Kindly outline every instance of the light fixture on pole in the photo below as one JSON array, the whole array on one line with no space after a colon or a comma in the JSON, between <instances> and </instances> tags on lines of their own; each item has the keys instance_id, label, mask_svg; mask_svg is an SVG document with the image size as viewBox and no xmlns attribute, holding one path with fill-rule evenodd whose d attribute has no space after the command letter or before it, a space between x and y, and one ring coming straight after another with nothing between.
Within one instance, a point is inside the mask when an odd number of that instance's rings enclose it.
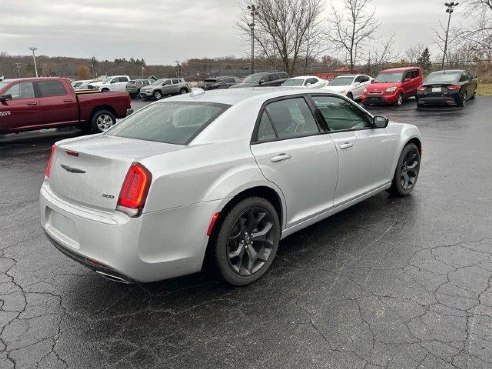
<instances>
[{"instance_id":1,"label":"light fixture on pole","mask_svg":"<svg viewBox=\"0 0 492 369\"><path fill-rule=\"evenodd\" d=\"M250 12L252 18L252 22L247 25L250 27L251 33L251 60L250 64L251 74L255 73L254 72L255 66L254 64L255 60L255 30L254 32L255 26L255 16L259 14L258 12L259 6L252 4L253 5L248 5L247 7Z\"/></svg>"},{"instance_id":2,"label":"light fixture on pole","mask_svg":"<svg viewBox=\"0 0 492 369\"><path fill-rule=\"evenodd\" d=\"M35 74L37 78L38 76L38 72L37 68L35 52L38 49L35 47L30 47L29 49L31 50L33 55L34 64Z\"/></svg>"},{"instance_id":3,"label":"light fixture on pole","mask_svg":"<svg viewBox=\"0 0 492 369\"><path fill-rule=\"evenodd\" d=\"M444 4L446 7L446 12L449 14L447 27L445 37L444 51L443 55L442 64L442 69L445 69L444 68L446 57L448 46L449 31L451 18L453 11L454 13L454 8L460 4L457 2L447 2Z\"/></svg>"}]
</instances>

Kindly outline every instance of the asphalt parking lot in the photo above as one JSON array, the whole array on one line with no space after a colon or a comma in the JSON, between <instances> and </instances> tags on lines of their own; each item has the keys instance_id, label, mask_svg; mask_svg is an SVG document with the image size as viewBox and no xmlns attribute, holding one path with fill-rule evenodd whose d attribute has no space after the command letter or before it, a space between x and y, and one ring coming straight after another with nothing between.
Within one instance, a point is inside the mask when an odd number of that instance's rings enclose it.
<instances>
[{"instance_id":1,"label":"asphalt parking lot","mask_svg":"<svg viewBox=\"0 0 492 369\"><path fill-rule=\"evenodd\" d=\"M398 368L492 368L492 98L478 98L463 109L447 108L415 110L415 102L409 101L400 108L375 108L370 110L396 121L417 124L424 138L422 167L419 181L412 197L394 198L381 194L285 239L270 271L259 282L244 288L230 288L207 273L147 285L123 285L103 279L59 253L45 237L39 223L38 196L50 147L56 140L79 135L75 130L38 132L6 137L0 145L0 368L135 368L146 367L175 368Z\"/></svg>"}]
</instances>

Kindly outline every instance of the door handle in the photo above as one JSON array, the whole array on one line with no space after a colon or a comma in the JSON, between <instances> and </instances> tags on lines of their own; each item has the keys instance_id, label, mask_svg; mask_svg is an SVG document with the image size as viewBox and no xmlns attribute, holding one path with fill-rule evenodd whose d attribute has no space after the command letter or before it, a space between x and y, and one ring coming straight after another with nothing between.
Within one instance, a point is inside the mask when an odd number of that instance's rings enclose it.
<instances>
[{"instance_id":1,"label":"door handle","mask_svg":"<svg viewBox=\"0 0 492 369\"><path fill-rule=\"evenodd\" d=\"M278 162L287 160L293 157L290 154L282 153L281 154L271 157L271 162Z\"/></svg>"},{"instance_id":2,"label":"door handle","mask_svg":"<svg viewBox=\"0 0 492 369\"><path fill-rule=\"evenodd\" d=\"M37 102L28 102L27 105L29 106L33 106L37 105Z\"/></svg>"},{"instance_id":3,"label":"door handle","mask_svg":"<svg viewBox=\"0 0 492 369\"><path fill-rule=\"evenodd\" d=\"M352 142L346 142L341 144L340 143L340 148L343 149L348 149L353 147L354 145L354 143Z\"/></svg>"},{"instance_id":4,"label":"door handle","mask_svg":"<svg viewBox=\"0 0 492 369\"><path fill-rule=\"evenodd\" d=\"M74 101L71 99L64 99L63 101L66 103L71 103Z\"/></svg>"}]
</instances>

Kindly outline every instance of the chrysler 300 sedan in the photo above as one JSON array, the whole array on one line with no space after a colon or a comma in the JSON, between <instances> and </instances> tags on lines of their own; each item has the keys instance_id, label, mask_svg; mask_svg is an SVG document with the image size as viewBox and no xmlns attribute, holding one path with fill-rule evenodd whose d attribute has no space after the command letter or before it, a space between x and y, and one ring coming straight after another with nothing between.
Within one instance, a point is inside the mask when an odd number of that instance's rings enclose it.
<instances>
[{"instance_id":1,"label":"chrysler 300 sedan","mask_svg":"<svg viewBox=\"0 0 492 369\"><path fill-rule=\"evenodd\" d=\"M384 190L400 196L408 195L416 185L420 167L421 141L418 129L412 125L389 122L386 118L372 115L347 98L320 90L287 90L283 88L252 88L206 92L199 91L150 104L122 121L103 134L63 140L53 146L40 194L40 205L42 226L51 242L63 253L109 279L130 282L150 282L201 271L205 259L209 260L223 279L233 285L246 285L260 278L272 264L281 239Z\"/></svg>"}]
</instances>

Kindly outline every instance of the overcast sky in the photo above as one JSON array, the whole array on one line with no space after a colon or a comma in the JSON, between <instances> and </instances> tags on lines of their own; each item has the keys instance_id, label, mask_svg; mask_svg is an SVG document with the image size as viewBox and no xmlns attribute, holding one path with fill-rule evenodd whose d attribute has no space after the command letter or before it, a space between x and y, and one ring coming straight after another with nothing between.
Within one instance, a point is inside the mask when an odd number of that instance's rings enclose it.
<instances>
[{"instance_id":1,"label":"overcast sky","mask_svg":"<svg viewBox=\"0 0 492 369\"><path fill-rule=\"evenodd\" d=\"M29 46L36 46L39 54L53 56L95 57L99 59L130 58L144 58L148 64L168 64L194 57L248 56L248 43L238 35L235 25L240 9L237 0L48 0L0 0L0 50L12 55L21 55L29 53ZM395 47L404 57L404 50L421 43L427 44L435 51L433 30L441 20L444 24L448 18L443 5L444 0L373 0L378 18L381 22L378 39L382 39L395 32ZM333 0L335 6L343 0ZM456 22L460 22L460 14L456 15ZM327 9L330 3L326 0Z\"/></svg>"}]
</instances>

